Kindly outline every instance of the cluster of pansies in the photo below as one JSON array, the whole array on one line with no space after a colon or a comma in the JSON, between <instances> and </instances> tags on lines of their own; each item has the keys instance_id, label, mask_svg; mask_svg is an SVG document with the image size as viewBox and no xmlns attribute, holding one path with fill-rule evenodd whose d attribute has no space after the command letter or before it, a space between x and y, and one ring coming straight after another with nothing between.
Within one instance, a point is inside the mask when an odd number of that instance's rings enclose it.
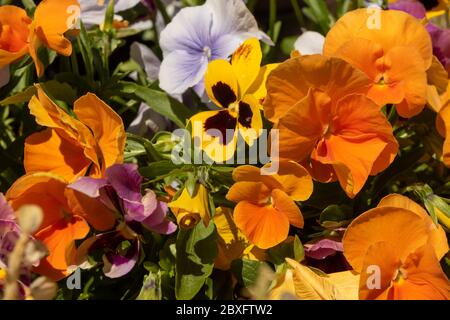
<instances>
[{"instance_id":1,"label":"cluster of pansies","mask_svg":"<svg viewBox=\"0 0 450 320\"><path fill-rule=\"evenodd\" d=\"M447 235L450 230L450 5L447 0L433 1L406 0L366 2L363 7L349 1L327 1L318 6L312 1L291 1L284 19L277 19L285 5L261 1L225 0L187 1L165 0L107 1L85 0L0 1L0 297L7 299L361 299L450 299L450 256Z\"/></svg>"}]
</instances>

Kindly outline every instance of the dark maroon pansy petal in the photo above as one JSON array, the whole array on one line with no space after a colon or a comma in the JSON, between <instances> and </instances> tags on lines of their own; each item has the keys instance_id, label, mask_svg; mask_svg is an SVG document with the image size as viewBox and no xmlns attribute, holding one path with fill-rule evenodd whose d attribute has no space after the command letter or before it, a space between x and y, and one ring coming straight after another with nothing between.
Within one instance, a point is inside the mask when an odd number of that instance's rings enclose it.
<instances>
[{"instance_id":1,"label":"dark maroon pansy petal","mask_svg":"<svg viewBox=\"0 0 450 320\"><path fill-rule=\"evenodd\" d=\"M239 115L238 120L240 124L246 128L250 128L253 115L253 113L249 104L246 103L241 101L240 103L239 101Z\"/></svg>"},{"instance_id":2,"label":"dark maroon pansy petal","mask_svg":"<svg viewBox=\"0 0 450 320\"><path fill-rule=\"evenodd\" d=\"M229 143L233 139L234 135L227 136L227 130L236 130L237 119L231 115L227 110L223 110L218 112L217 114L209 118L205 121L204 128L209 135L216 136L213 131L217 130L220 134L222 138L221 143L225 145Z\"/></svg>"},{"instance_id":3,"label":"dark maroon pansy petal","mask_svg":"<svg viewBox=\"0 0 450 320\"><path fill-rule=\"evenodd\" d=\"M237 97L235 93L230 86L225 83L221 82L218 82L212 86L212 91L215 98L220 104L222 107L226 108L237 100Z\"/></svg>"}]
</instances>

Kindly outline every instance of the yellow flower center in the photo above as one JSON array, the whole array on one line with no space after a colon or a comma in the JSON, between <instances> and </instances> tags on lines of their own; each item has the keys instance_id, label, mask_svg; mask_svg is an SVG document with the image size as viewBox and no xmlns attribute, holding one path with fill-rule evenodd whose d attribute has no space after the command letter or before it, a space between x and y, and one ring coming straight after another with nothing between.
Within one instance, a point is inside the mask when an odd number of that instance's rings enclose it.
<instances>
[{"instance_id":1,"label":"yellow flower center","mask_svg":"<svg viewBox=\"0 0 450 320\"><path fill-rule=\"evenodd\" d=\"M239 113L239 102L233 102L235 103L231 103L228 107L229 114L234 117L237 118Z\"/></svg>"},{"instance_id":2,"label":"yellow flower center","mask_svg":"<svg viewBox=\"0 0 450 320\"><path fill-rule=\"evenodd\" d=\"M401 267L396 271L396 272L394 276L394 280L395 284L400 285L402 285L405 281L407 278L407 271Z\"/></svg>"},{"instance_id":3,"label":"yellow flower center","mask_svg":"<svg viewBox=\"0 0 450 320\"><path fill-rule=\"evenodd\" d=\"M208 59L209 60L211 58L212 54L211 49L207 46L206 46L203 48L203 52Z\"/></svg>"}]
</instances>

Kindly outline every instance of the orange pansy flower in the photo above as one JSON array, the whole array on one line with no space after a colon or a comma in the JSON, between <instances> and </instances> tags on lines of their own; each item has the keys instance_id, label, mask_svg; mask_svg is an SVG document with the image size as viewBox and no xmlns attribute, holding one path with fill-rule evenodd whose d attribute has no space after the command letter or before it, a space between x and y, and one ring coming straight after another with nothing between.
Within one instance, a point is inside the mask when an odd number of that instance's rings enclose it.
<instances>
[{"instance_id":1,"label":"orange pansy flower","mask_svg":"<svg viewBox=\"0 0 450 320\"><path fill-rule=\"evenodd\" d=\"M115 220L113 213L96 201L71 189L66 189L68 182L59 176L49 173L40 172L26 175L16 181L7 192L6 197L15 210L24 205L31 204L38 205L43 209L44 215L43 223L34 235L38 239L44 243L49 251L49 255L43 259L35 271L56 281L63 278L72 272L76 254L75 240L82 239L89 233L89 226L86 220L97 230L104 231L113 227Z\"/></svg>"},{"instance_id":2,"label":"orange pansy flower","mask_svg":"<svg viewBox=\"0 0 450 320\"><path fill-rule=\"evenodd\" d=\"M343 238L344 254L354 270L360 273L360 299L450 299L450 284L440 266L439 261L449 250L445 233L441 227L435 225L422 207L406 197L396 194L392 194L382 199L377 208L372 209L357 217L349 226Z\"/></svg>"},{"instance_id":3,"label":"orange pansy flower","mask_svg":"<svg viewBox=\"0 0 450 320\"><path fill-rule=\"evenodd\" d=\"M262 175L259 168L247 165L236 168L233 172L233 178L236 182L230 189L226 197L229 200L237 203L233 217L237 226L251 243L262 249L270 248L282 242L288 237L289 224L302 229L304 223L301 211L294 201L304 201L311 195L313 187L311 178L306 170L297 163L289 161L279 161L281 162L264 165L265 170L276 164L278 168L277 173L272 175Z\"/></svg>"},{"instance_id":4,"label":"orange pansy flower","mask_svg":"<svg viewBox=\"0 0 450 320\"><path fill-rule=\"evenodd\" d=\"M279 156L283 159L289 159L304 164L314 179L324 182L338 181L349 197L353 198L361 189L370 175L375 175L387 168L396 156L398 145L392 133L392 128L378 107L372 100L361 94L352 94L352 92L364 92L366 78L349 64L340 59L315 55L290 59L272 72L268 79L268 98L265 106L266 114L273 115L272 119L278 119L274 127L279 133ZM275 88L278 84L280 89Z\"/></svg>"},{"instance_id":5,"label":"orange pansy flower","mask_svg":"<svg viewBox=\"0 0 450 320\"><path fill-rule=\"evenodd\" d=\"M48 128L29 137L25 141L24 164L27 173L40 171L54 173L71 182L75 181L78 177L88 174L92 177L102 177L106 169L114 164L122 162L125 144L126 136L122 119L112 109L96 96L90 93L78 99L74 104L74 113L78 119L73 118L56 105L45 93L39 85L36 85L37 93L30 101L29 106L31 114L35 116L37 123Z\"/></svg>"},{"instance_id":6,"label":"orange pansy flower","mask_svg":"<svg viewBox=\"0 0 450 320\"><path fill-rule=\"evenodd\" d=\"M248 240L237 227L233 219L233 210L228 208L219 207L215 209L214 219L214 223L216 227L218 238L217 243L218 253L214 263L214 267L221 270L229 270L231 266L231 261L244 257L251 260L265 260L265 251L251 244Z\"/></svg>"},{"instance_id":7,"label":"orange pansy flower","mask_svg":"<svg viewBox=\"0 0 450 320\"><path fill-rule=\"evenodd\" d=\"M42 63L38 57L38 51L41 46L45 46L61 55L70 56L72 52L72 46L70 41L64 37L64 33L72 28L80 12L78 0L43 0L36 8L34 15L34 19L29 18L25 10L15 6L8 5L0 7L0 69L19 59L28 53L31 56L35 63L38 76L42 76L44 69Z\"/></svg>"},{"instance_id":8,"label":"orange pansy flower","mask_svg":"<svg viewBox=\"0 0 450 320\"><path fill-rule=\"evenodd\" d=\"M333 100L337 100L349 94L366 94L369 87L369 79L363 73L341 59L335 58L327 58L320 55L308 55L294 57L282 63L274 70L269 74L266 84L267 95L264 104L264 113L266 118L275 123L292 107L307 96L310 88L317 88L327 93Z\"/></svg>"},{"instance_id":9,"label":"orange pansy flower","mask_svg":"<svg viewBox=\"0 0 450 320\"><path fill-rule=\"evenodd\" d=\"M442 160L444 164L448 167L450 167L450 84L447 90L442 96L442 100L443 106L439 111L436 120L436 128L440 135L445 138L443 146L442 156Z\"/></svg>"},{"instance_id":10,"label":"orange pansy flower","mask_svg":"<svg viewBox=\"0 0 450 320\"><path fill-rule=\"evenodd\" d=\"M347 13L333 26L326 37L324 47L324 54L328 56L336 56L344 59L365 73L372 80L368 95L380 106L390 103L395 104L400 116L409 118L421 112L426 103L427 91L427 78L426 71L430 68L433 56L431 38L426 30L419 20L408 14L397 10L359 9Z\"/></svg>"}]
</instances>

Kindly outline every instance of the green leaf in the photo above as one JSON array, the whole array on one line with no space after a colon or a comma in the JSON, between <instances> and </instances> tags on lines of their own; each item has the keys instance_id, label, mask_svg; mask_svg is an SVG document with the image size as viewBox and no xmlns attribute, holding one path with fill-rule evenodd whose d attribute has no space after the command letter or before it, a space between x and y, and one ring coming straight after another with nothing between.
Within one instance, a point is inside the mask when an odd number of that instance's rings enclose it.
<instances>
[{"instance_id":1,"label":"green leaf","mask_svg":"<svg viewBox=\"0 0 450 320\"><path fill-rule=\"evenodd\" d=\"M139 170L141 174L145 177L150 178L158 177L159 176L168 174L174 170L181 167L175 165L171 161L163 160L164 161L153 162L149 164L149 165L145 167L141 167Z\"/></svg>"},{"instance_id":2,"label":"green leaf","mask_svg":"<svg viewBox=\"0 0 450 320\"><path fill-rule=\"evenodd\" d=\"M197 224L193 229L187 230L180 230L177 239L176 251L177 252L175 290L176 298L180 300L189 300L195 297L204 285L206 280L211 274L213 270L214 260L217 254L216 237L216 230L214 224L210 222L207 228L203 223Z\"/></svg>"},{"instance_id":3,"label":"green leaf","mask_svg":"<svg viewBox=\"0 0 450 320\"><path fill-rule=\"evenodd\" d=\"M144 146L140 143L134 140L128 139L127 138L124 154L124 158L126 162L128 162L132 159L138 156L145 155L147 152Z\"/></svg>"},{"instance_id":4,"label":"green leaf","mask_svg":"<svg viewBox=\"0 0 450 320\"><path fill-rule=\"evenodd\" d=\"M298 236L296 235L295 234L294 243L294 259L297 261L301 261L304 259L305 255L304 248Z\"/></svg>"},{"instance_id":5,"label":"green leaf","mask_svg":"<svg viewBox=\"0 0 450 320\"><path fill-rule=\"evenodd\" d=\"M105 32L109 32L113 29L114 11L114 2L116 1L110 1L107 8L105 13L105 17L103 29Z\"/></svg>"},{"instance_id":6,"label":"green leaf","mask_svg":"<svg viewBox=\"0 0 450 320\"><path fill-rule=\"evenodd\" d=\"M113 88L111 93L112 95L117 94L117 91L126 96L130 96L143 102L150 106L155 111L173 121L177 125L182 128L184 128L188 119L193 115L193 112L180 102L169 96L166 93L152 89L130 82L121 81Z\"/></svg>"},{"instance_id":7,"label":"green leaf","mask_svg":"<svg viewBox=\"0 0 450 320\"><path fill-rule=\"evenodd\" d=\"M77 39L78 46L80 50L88 78L92 81L93 81L94 73L94 59L92 51L92 46L91 41L88 35L84 25L82 21L80 21L80 35Z\"/></svg>"},{"instance_id":8,"label":"green leaf","mask_svg":"<svg viewBox=\"0 0 450 320\"><path fill-rule=\"evenodd\" d=\"M4 99L0 102L0 106L14 105L28 102L36 92L35 86L31 86L19 93Z\"/></svg>"},{"instance_id":9,"label":"green leaf","mask_svg":"<svg viewBox=\"0 0 450 320\"><path fill-rule=\"evenodd\" d=\"M287 240L268 250L268 254L271 262L272 262L276 265L284 264L286 258L291 258L298 262L304 259L304 250L300 240L297 236L293 237L289 237Z\"/></svg>"},{"instance_id":10,"label":"green leaf","mask_svg":"<svg viewBox=\"0 0 450 320\"><path fill-rule=\"evenodd\" d=\"M334 228L342 226L346 224L351 218L353 213L352 208L347 205L338 205L332 204L334 205L330 205L323 210L320 215L319 222L321 225L327 228Z\"/></svg>"},{"instance_id":11,"label":"green leaf","mask_svg":"<svg viewBox=\"0 0 450 320\"><path fill-rule=\"evenodd\" d=\"M329 31L330 25L330 13L327 6L326 1L308 0L303 1L309 6L304 9L304 13L321 28L322 33L325 34Z\"/></svg>"},{"instance_id":12,"label":"green leaf","mask_svg":"<svg viewBox=\"0 0 450 320\"><path fill-rule=\"evenodd\" d=\"M51 80L40 84L46 93L48 93L53 98L65 102L69 104L73 104L77 97L74 89L68 84L59 82L55 80ZM23 91L17 94L0 101L0 105L4 106L9 105L14 105L24 103L28 103L32 97L37 91L33 84L33 86L30 86Z\"/></svg>"},{"instance_id":13,"label":"green leaf","mask_svg":"<svg viewBox=\"0 0 450 320\"><path fill-rule=\"evenodd\" d=\"M161 300L162 298L161 281L161 272L149 272L149 274L145 276L141 290L136 300Z\"/></svg>"},{"instance_id":14,"label":"green leaf","mask_svg":"<svg viewBox=\"0 0 450 320\"><path fill-rule=\"evenodd\" d=\"M188 172L187 175L188 178L185 183L185 187L187 190L190 196L193 197L195 193L198 186L197 183L197 178L192 172Z\"/></svg>"},{"instance_id":15,"label":"green leaf","mask_svg":"<svg viewBox=\"0 0 450 320\"><path fill-rule=\"evenodd\" d=\"M248 288L255 284L257 280L259 273L259 268L262 266L263 262L244 258L242 259L232 261L231 265L231 269L233 273L241 285Z\"/></svg>"},{"instance_id":16,"label":"green leaf","mask_svg":"<svg viewBox=\"0 0 450 320\"><path fill-rule=\"evenodd\" d=\"M294 49L294 45L297 38L297 36L290 36L284 38L281 43L281 49L284 54L288 56L290 56L291 53Z\"/></svg>"}]
</instances>

